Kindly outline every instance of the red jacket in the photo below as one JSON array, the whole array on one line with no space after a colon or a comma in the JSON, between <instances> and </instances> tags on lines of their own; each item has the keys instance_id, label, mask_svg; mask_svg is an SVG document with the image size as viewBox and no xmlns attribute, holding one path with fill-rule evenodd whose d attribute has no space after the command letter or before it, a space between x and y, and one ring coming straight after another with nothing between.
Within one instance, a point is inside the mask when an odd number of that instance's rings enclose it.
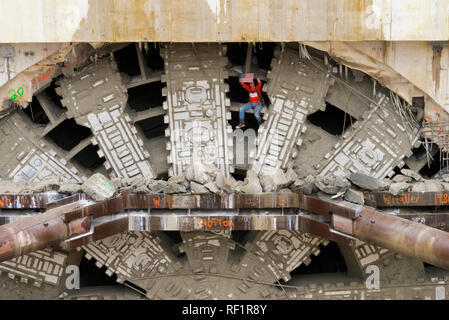
<instances>
[{"instance_id":1,"label":"red jacket","mask_svg":"<svg viewBox=\"0 0 449 320\"><path fill-rule=\"evenodd\" d=\"M262 98L261 91L262 83L260 80L256 86L255 85L255 89L252 93L250 86L244 83L242 83L242 87L249 93L249 98L250 102L262 104Z\"/></svg>"}]
</instances>

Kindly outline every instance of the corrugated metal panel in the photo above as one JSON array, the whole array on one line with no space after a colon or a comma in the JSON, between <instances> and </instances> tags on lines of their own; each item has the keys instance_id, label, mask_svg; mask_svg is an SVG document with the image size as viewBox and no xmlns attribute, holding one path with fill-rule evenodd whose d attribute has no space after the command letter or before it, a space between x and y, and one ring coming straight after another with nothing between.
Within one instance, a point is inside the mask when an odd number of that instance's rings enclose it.
<instances>
[{"instance_id":1,"label":"corrugated metal panel","mask_svg":"<svg viewBox=\"0 0 449 320\"><path fill-rule=\"evenodd\" d=\"M326 40L341 41L382 40L449 40L449 25L448 27L449 0L430 1L424 0L395 1L391 0L203 0L67 0L63 1L55 0L0 0L0 11L2 15L0 22L0 42L60 42L83 41L89 42L104 41L109 42L132 41L186 41L190 42L213 41L322 41Z\"/></svg>"}]
</instances>

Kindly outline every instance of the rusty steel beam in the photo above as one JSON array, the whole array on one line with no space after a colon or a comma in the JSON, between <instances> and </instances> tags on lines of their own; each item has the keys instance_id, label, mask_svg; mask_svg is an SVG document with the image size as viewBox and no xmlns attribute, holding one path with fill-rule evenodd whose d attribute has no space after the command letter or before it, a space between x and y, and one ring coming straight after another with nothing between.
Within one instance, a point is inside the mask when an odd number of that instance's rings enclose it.
<instances>
[{"instance_id":1,"label":"rusty steel beam","mask_svg":"<svg viewBox=\"0 0 449 320\"><path fill-rule=\"evenodd\" d=\"M274 193L252 194L232 194L228 195L206 194L143 194L131 193L130 190L125 190L118 196L105 201L105 203L114 202L114 206L120 206L124 209L141 209L145 208L176 209L223 209L246 208L250 209L267 208L295 208L299 206L300 197L294 193ZM85 194L78 194L71 196L49 193L51 194L35 194L31 195L9 194L0 194L0 209L18 209L37 208L47 209L59 206L63 203L69 203L88 198Z\"/></svg>"},{"instance_id":2,"label":"rusty steel beam","mask_svg":"<svg viewBox=\"0 0 449 320\"><path fill-rule=\"evenodd\" d=\"M173 195L157 194L135 194L126 190L116 197L98 202L87 200L84 195L78 195L59 200L51 204L45 213L21 219L0 227L0 261L64 241L63 246L68 249L118 233L129 230L179 230L183 231L204 230L275 230L284 229L299 230L311 233L339 242L353 244L356 238L376 244L399 253L419 259L443 268L449 268L449 233L435 229L391 215L382 213L372 208L344 202L329 201L299 193L233 194L225 197L213 194L199 195L177 194ZM306 214L302 209L317 215ZM273 210L279 213L272 214Z\"/></svg>"},{"instance_id":3,"label":"rusty steel beam","mask_svg":"<svg viewBox=\"0 0 449 320\"><path fill-rule=\"evenodd\" d=\"M449 230L449 212L441 212L431 213L423 212L425 213L411 212L399 212L398 216L405 219L411 220L415 222L421 223L431 227L440 229Z\"/></svg>"},{"instance_id":4,"label":"rusty steel beam","mask_svg":"<svg viewBox=\"0 0 449 320\"><path fill-rule=\"evenodd\" d=\"M299 192L288 194L284 193L248 194L237 194L226 196L221 196L213 194L197 195L182 194L176 195L154 194L134 194L126 191L114 200L110 200L104 205L95 204L91 207L84 209L98 216L129 209L218 209L225 209L296 208L327 216L331 213L352 217L355 213L344 206L334 207L333 211L328 209L328 201L305 195ZM54 193L42 193L44 194L24 195L14 194L0 195L0 209L49 209L77 201L89 199L86 194L77 194L70 196ZM365 192L365 200L367 205L375 207L382 207L413 206L417 201L420 205L436 203L435 207L444 206L446 197L439 193L408 193L398 196L393 196L384 192ZM399 216L421 222L432 227L445 228L449 225L449 213L434 211L413 214L405 212L398 212ZM1 217L0 225L11 219ZM99 209L105 209L103 213L98 213ZM4 213L12 212L7 210Z\"/></svg>"},{"instance_id":5,"label":"rusty steel beam","mask_svg":"<svg viewBox=\"0 0 449 320\"><path fill-rule=\"evenodd\" d=\"M91 223L91 217L84 217L70 221L64 222L61 215L68 210L78 209L83 206L77 202L69 205L59 207L38 215L28 217L0 226L0 262L6 261L21 255L37 250L42 249L48 246L57 244L73 235L85 233L89 231Z\"/></svg>"},{"instance_id":6,"label":"rusty steel beam","mask_svg":"<svg viewBox=\"0 0 449 320\"><path fill-rule=\"evenodd\" d=\"M314 196L305 195L299 192L293 193L235 194L226 195L208 194L135 194L125 191L130 206L134 208L140 206L146 208L186 209L205 208L224 209L231 208L285 208L298 207L305 210L313 206L317 211L321 207L326 208L326 200L319 199ZM384 207L443 206L449 206L449 192L409 192L397 195L393 195L386 192L363 191L365 201L371 205L380 208ZM60 205L61 201L68 203L88 198L85 194L77 194L70 196L57 193L43 193L39 194L0 194L0 209L47 209ZM340 208L341 212L337 213L343 215L352 214L345 208Z\"/></svg>"},{"instance_id":7,"label":"rusty steel beam","mask_svg":"<svg viewBox=\"0 0 449 320\"><path fill-rule=\"evenodd\" d=\"M51 203L67 197L67 195L59 193L51 192L46 193L34 194L0 194L0 209L42 209L47 207Z\"/></svg>"},{"instance_id":8,"label":"rusty steel beam","mask_svg":"<svg viewBox=\"0 0 449 320\"><path fill-rule=\"evenodd\" d=\"M94 225L93 231L87 234L68 239L61 244L64 249L70 250L80 246L106 238L114 234L129 231L197 231L250 230L297 230L317 235L335 242L350 246L355 246L356 240L354 237L342 233L333 229L326 221L320 221L316 216L307 214L291 214L281 215L277 214L263 215L246 214L220 215L213 213L209 215L201 214L188 215L187 213L179 215L168 214L167 212L161 213L134 212L130 214L119 214L116 219Z\"/></svg>"},{"instance_id":9,"label":"rusty steel beam","mask_svg":"<svg viewBox=\"0 0 449 320\"><path fill-rule=\"evenodd\" d=\"M364 197L366 202L373 206L378 208L391 207L404 207L427 206L449 206L449 192L408 192L396 195L393 195L387 192L375 191L364 191Z\"/></svg>"},{"instance_id":10,"label":"rusty steel beam","mask_svg":"<svg viewBox=\"0 0 449 320\"><path fill-rule=\"evenodd\" d=\"M188 231L199 230L267 230L290 229L313 233L337 242L354 245L355 239L332 229L323 218L317 219L299 214L297 208L301 206L300 197L292 193L250 195L246 194L223 196L213 194L198 195L134 194L126 190L116 197L98 202L87 200L83 194L65 198L48 205L50 209L44 213L16 220L0 227L0 262L50 245L61 244L63 248L70 249L89 242L99 240L111 235L128 230L135 230L136 222L147 223L147 230L184 230ZM127 221L123 216L124 212L145 209L151 216L142 219L131 215ZM213 210L233 210L237 210L238 215L218 217ZM277 209L281 215L266 216L267 209ZM190 210L198 209L202 216L190 216ZM184 216L176 217L176 210L188 210ZM247 209L249 214L240 214L238 211ZM162 210L170 209L164 215L158 214ZM304 205L309 206L315 201L309 201ZM256 209L261 209L258 215L254 215ZM129 219L134 228L130 229ZM110 220L101 223L106 217ZM205 209L213 209L206 213Z\"/></svg>"},{"instance_id":11,"label":"rusty steel beam","mask_svg":"<svg viewBox=\"0 0 449 320\"><path fill-rule=\"evenodd\" d=\"M373 208L348 203L342 204L347 206L359 214L353 219L337 215L333 215L332 220L332 226L337 230L351 235L363 241L375 244L406 256L418 259L444 269L449 270L449 233L415 222L398 217L394 215L383 213Z\"/></svg>"}]
</instances>

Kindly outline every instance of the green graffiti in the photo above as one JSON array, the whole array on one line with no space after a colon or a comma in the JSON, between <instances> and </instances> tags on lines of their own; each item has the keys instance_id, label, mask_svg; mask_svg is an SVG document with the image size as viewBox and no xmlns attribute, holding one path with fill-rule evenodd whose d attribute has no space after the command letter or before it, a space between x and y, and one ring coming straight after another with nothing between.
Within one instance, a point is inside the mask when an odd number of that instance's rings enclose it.
<instances>
[{"instance_id":1,"label":"green graffiti","mask_svg":"<svg viewBox=\"0 0 449 320\"><path fill-rule=\"evenodd\" d=\"M110 188L111 189L115 188L114 187L113 185L105 181L104 180L104 184Z\"/></svg>"},{"instance_id":2,"label":"green graffiti","mask_svg":"<svg viewBox=\"0 0 449 320\"><path fill-rule=\"evenodd\" d=\"M15 90L11 89L8 91L8 94L10 94L10 97L13 102L18 96L22 96L24 92L23 88L21 87L20 86L17 90L17 94L16 94ZM12 90L13 94L11 96L10 91L11 92Z\"/></svg>"}]
</instances>

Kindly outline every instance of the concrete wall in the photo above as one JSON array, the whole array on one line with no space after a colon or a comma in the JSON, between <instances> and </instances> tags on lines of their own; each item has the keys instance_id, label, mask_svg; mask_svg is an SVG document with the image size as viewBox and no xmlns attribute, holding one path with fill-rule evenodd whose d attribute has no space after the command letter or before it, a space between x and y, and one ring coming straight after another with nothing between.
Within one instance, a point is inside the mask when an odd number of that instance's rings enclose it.
<instances>
[{"instance_id":1,"label":"concrete wall","mask_svg":"<svg viewBox=\"0 0 449 320\"><path fill-rule=\"evenodd\" d=\"M7 43L30 42L78 42L165 41L184 41L188 42L215 41L344 41L377 40L449 40L449 0L276 0L63 0L0 0L0 42Z\"/></svg>"}]
</instances>

